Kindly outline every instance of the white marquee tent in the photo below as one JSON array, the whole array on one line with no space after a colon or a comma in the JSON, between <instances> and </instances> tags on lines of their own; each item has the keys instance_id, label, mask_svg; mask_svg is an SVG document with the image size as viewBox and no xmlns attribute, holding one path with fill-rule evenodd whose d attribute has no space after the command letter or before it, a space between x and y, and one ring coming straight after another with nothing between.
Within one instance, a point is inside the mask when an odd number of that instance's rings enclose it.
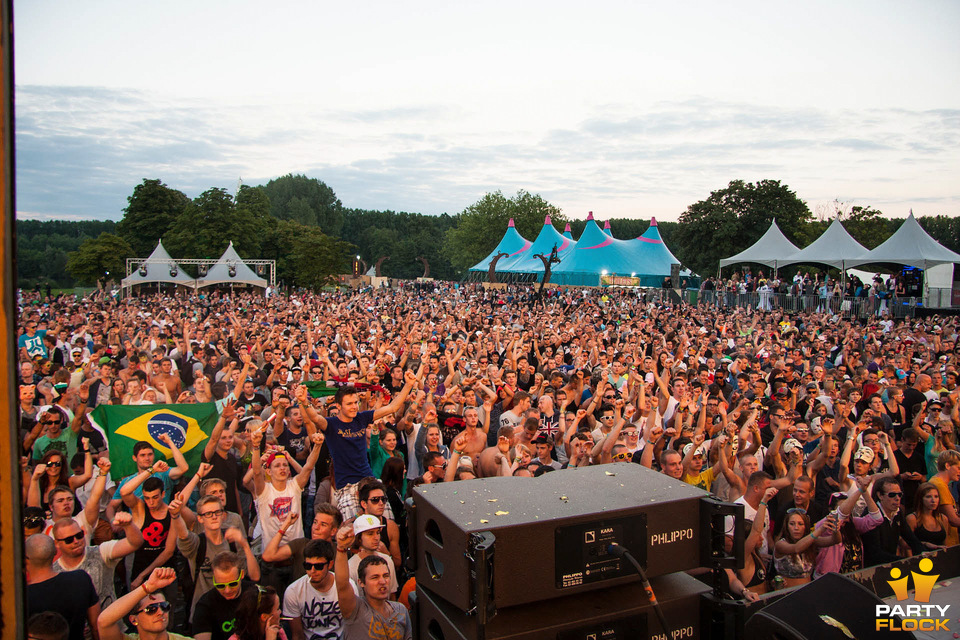
<instances>
[{"instance_id":1,"label":"white marquee tent","mask_svg":"<svg viewBox=\"0 0 960 640\"><path fill-rule=\"evenodd\" d=\"M935 241L921 226L911 211L908 217L893 235L874 249L866 253L862 259L846 262L853 265L881 263L889 263L907 265L925 270L936 265L960 262L960 255Z\"/></svg>"},{"instance_id":2,"label":"white marquee tent","mask_svg":"<svg viewBox=\"0 0 960 640\"><path fill-rule=\"evenodd\" d=\"M195 280L183 272L183 270L164 248L160 240L148 258L139 265L137 269L121 281L121 286L125 288L148 283L170 283L190 287L195 287Z\"/></svg>"},{"instance_id":3,"label":"white marquee tent","mask_svg":"<svg viewBox=\"0 0 960 640\"><path fill-rule=\"evenodd\" d=\"M853 266L863 263L862 259L868 253L867 249L858 243L845 229L837 217L816 241L779 261L779 266L801 263L812 263L823 264L843 270L848 266Z\"/></svg>"},{"instance_id":4,"label":"white marquee tent","mask_svg":"<svg viewBox=\"0 0 960 640\"><path fill-rule=\"evenodd\" d=\"M210 267L206 276L198 278L196 287L200 288L220 284L245 284L265 288L269 285L266 279L257 275L249 266L244 263L234 248L231 240L228 247L220 258Z\"/></svg>"},{"instance_id":5,"label":"white marquee tent","mask_svg":"<svg viewBox=\"0 0 960 640\"><path fill-rule=\"evenodd\" d=\"M755 263L778 269L784 258L795 254L800 251L782 232L774 219L768 229L761 238L747 249L731 257L720 261L720 268L728 265L738 263Z\"/></svg>"}]
</instances>

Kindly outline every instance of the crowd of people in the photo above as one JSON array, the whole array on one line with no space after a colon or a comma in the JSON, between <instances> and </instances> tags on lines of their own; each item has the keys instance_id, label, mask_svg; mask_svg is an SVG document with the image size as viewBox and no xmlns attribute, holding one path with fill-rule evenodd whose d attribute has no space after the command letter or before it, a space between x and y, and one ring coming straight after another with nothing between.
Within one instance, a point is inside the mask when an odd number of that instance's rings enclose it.
<instances>
[{"instance_id":1,"label":"crowd of people","mask_svg":"<svg viewBox=\"0 0 960 640\"><path fill-rule=\"evenodd\" d=\"M754 600L769 589L802 584L830 571L848 572L957 544L960 402L957 318L896 320L886 316L846 319L828 310L791 313L746 307L659 304L630 289L486 288L478 284L411 284L388 288L260 295L250 292L152 293L121 300L104 292L86 298L20 293L19 431L22 445L23 512L30 636L42 640L194 637L200 640L411 638L407 596L413 587L404 502L421 483L477 481L506 474L534 484L541 475L587 465L634 462L745 506L745 569L726 572L730 597ZM136 473L117 479L110 469L121 461L89 416L100 405L150 405L215 403L219 417L194 468L168 434L133 446Z\"/></svg>"}]
</instances>

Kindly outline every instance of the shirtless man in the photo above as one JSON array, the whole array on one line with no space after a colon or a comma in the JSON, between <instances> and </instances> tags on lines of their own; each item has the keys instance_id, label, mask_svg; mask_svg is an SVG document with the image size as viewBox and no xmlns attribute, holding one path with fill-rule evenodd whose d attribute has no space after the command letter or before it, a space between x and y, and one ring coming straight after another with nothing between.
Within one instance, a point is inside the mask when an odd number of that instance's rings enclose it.
<instances>
[{"instance_id":1,"label":"shirtless man","mask_svg":"<svg viewBox=\"0 0 960 640\"><path fill-rule=\"evenodd\" d=\"M456 438L463 437L465 442L462 454L468 456L472 459L480 454L486 447L487 436L483 429L478 428L479 422L479 415L478 410L474 407L467 407L464 411L464 423L465 429ZM486 413L486 420L489 421L489 413Z\"/></svg>"},{"instance_id":2,"label":"shirtless man","mask_svg":"<svg viewBox=\"0 0 960 640\"><path fill-rule=\"evenodd\" d=\"M509 426L504 426L500 428L498 439L498 445L486 448L479 454L479 464L474 466L478 473L478 477L496 477L500 468L499 458L504 455L499 446L506 441L507 446L511 449L517 444L517 439L514 428ZM514 453L511 451L508 455L508 459L512 459Z\"/></svg>"},{"instance_id":3,"label":"shirtless man","mask_svg":"<svg viewBox=\"0 0 960 640\"><path fill-rule=\"evenodd\" d=\"M158 389L162 393L164 386L169 393L170 397L177 398L182 390L182 384L179 375L173 373L173 361L169 358L162 358L160 365L160 372L151 378L151 385Z\"/></svg>"}]
</instances>

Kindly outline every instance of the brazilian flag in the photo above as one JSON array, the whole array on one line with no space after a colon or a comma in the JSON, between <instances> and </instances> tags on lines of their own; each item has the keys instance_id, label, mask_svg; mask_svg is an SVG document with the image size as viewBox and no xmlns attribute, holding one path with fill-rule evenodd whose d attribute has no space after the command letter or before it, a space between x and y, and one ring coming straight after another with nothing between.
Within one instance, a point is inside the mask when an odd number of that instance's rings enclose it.
<instances>
[{"instance_id":1,"label":"brazilian flag","mask_svg":"<svg viewBox=\"0 0 960 640\"><path fill-rule=\"evenodd\" d=\"M136 472L136 465L133 459L133 448L137 441L148 441L158 453L157 460L163 459L174 467L172 453L159 438L166 433L183 454L192 469L198 468L204 446L219 418L215 403L197 404L125 405L100 405L90 415L90 420L106 437L110 452L112 478L117 480Z\"/></svg>"}]
</instances>

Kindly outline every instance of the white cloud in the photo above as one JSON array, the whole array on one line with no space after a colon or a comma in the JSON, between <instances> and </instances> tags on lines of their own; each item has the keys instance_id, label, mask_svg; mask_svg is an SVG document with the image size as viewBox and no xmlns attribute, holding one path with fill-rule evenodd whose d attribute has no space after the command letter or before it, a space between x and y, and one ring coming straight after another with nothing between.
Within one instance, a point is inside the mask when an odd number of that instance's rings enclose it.
<instances>
[{"instance_id":1,"label":"white cloud","mask_svg":"<svg viewBox=\"0 0 960 640\"><path fill-rule=\"evenodd\" d=\"M290 172L302 172L327 182L347 206L441 213L458 211L488 191L527 189L541 194L575 217L590 209L605 217L651 216L674 220L687 206L733 179L780 179L812 204L842 196L901 215L905 203L925 203L926 213L957 213L958 197L955 181L960 158L953 141L960 136L960 111L885 109L862 111L780 107L717 101L702 97L656 103L645 109L608 104L581 120L537 133L520 143L511 129L456 130L463 110L436 104L416 104L349 112L313 104L241 103L175 99L144 91L97 88L19 87L17 95L18 195L20 208L52 216L119 217L126 197L143 178L158 177L193 196L214 185L234 190L238 175L249 185Z\"/></svg>"}]
</instances>

